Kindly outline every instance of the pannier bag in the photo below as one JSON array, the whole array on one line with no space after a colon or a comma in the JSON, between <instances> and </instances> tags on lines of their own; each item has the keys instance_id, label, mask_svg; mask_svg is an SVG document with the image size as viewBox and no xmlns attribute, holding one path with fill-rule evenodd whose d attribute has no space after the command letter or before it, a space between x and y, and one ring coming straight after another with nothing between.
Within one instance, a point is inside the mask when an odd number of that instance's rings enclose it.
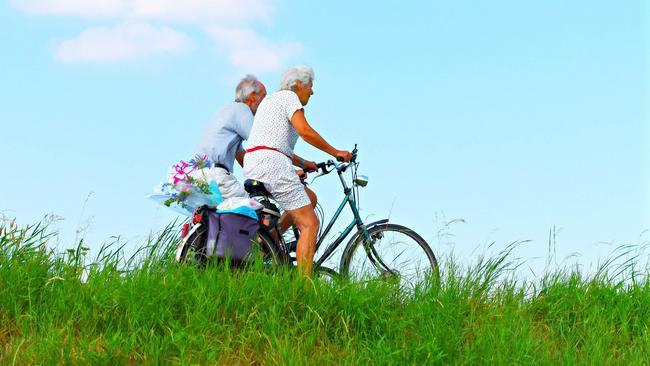
<instances>
[{"instance_id":1,"label":"pannier bag","mask_svg":"<svg viewBox=\"0 0 650 366\"><path fill-rule=\"evenodd\" d=\"M208 258L213 256L223 259L228 258L236 262L242 262L251 251L252 247L252 241L259 228L258 221L248 216L234 213L220 213L212 210L208 210L208 229L205 253Z\"/></svg>"}]
</instances>

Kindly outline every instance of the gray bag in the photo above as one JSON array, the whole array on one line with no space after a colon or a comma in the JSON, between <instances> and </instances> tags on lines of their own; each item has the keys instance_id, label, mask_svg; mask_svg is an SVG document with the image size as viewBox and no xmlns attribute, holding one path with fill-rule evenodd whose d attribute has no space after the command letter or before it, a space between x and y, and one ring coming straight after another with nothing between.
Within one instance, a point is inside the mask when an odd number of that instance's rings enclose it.
<instances>
[{"instance_id":1,"label":"gray bag","mask_svg":"<svg viewBox=\"0 0 650 366\"><path fill-rule=\"evenodd\" d=\"M229 258L235 262L242 262L251 251L252 247L252 241L259 228L259 222L249 217L233 213L218 213L214 211L208 211L208 232L206 246L206 257L215 256L222 259Z\"/></svg>"}]
</instances>

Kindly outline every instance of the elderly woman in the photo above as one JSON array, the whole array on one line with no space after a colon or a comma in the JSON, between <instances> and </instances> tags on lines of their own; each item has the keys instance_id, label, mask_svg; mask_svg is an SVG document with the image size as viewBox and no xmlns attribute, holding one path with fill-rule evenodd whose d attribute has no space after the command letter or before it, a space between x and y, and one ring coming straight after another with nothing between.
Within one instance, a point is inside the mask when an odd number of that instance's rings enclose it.
<instances>
[{"instance_id":1,"label":"elderly woman","mask_svg":"<svg viewBox=\"0 0 650 366\"><path fill-rule=\"evenodd\" d=\"M297 259L299 270L308 277L311 272L319 223L312 206L308 194L292 166L296 166L308 171L317 171L316 163L307 161L292 152L299 137L319 149L346 162L351 160L351 152L335 149L310 126L305 117L304 109L313 93L314 74L312 68L305 66L296 66L289 69L283 74L279 91L269 95L259 105L248 140L248 146L244 159L244 177L264 182L266 188L289 215L290 220L300 231L300 237L297 244Z\"/></svg>"}]
</instances>

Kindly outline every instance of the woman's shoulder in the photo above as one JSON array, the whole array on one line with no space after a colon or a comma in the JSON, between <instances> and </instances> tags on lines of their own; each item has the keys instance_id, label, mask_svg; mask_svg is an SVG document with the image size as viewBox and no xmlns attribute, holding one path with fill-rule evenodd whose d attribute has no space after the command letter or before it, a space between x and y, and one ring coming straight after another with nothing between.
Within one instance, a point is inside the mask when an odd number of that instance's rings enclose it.
<instances>
[{"instance_id":1,"label":"woman's shoulder","mask_svg":"<svg viewBox=\"0 0 650 366\"><path fill-rule=\"evenodd\" d=\"M293 91L281 90L268 95L263 99L258 108L255 118L257 120L272 118L277 118L277 116L287 116L288 110L301 105L298 96Z\"/></svg>"},{"instance_id":2,"label":"woman's shoulder","mask_svg":"<svg viewBox=\"0 0 650 366\"><path fill-rule=\"evenodd\" d=\"M295 92L288 90L281 90L276 92L275 92L270 95L265 98L267 98L271 97L271 100L275 100L282 101L297 99L298 98Z\"/></svg>"}]
</instances>

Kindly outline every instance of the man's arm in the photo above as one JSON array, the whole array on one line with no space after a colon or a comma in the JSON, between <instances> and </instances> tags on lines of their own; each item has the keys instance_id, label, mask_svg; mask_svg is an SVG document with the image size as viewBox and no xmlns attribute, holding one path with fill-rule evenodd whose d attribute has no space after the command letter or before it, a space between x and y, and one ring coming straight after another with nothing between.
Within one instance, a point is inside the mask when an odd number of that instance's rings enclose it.
<instances>
[{"instance_id":1,"label":"man's arm","mask_svg":"<svg viewBox=\"0 0 650 366\"><path fill-rule=\"evenodd\" d=\"M243 161L245 153L245 150L242 149L238 151L237 152L235 156L236 160L243 169Z\"/></svg>"},{"instance_id":2,"label":"man's arm","mask_svg":"<svg viewBox=\"0 0 650 366\"><path fill-rule=\"evenodd\" d=\"M253 123L254 119L253 114L243 113L239 117L234 125L235 132L239 135L242 140L248 140ZM237 150L235 157L240 166L243 167L243 161L245 152L241 143L240 143Z\"/></svg>"}]
</instances>

